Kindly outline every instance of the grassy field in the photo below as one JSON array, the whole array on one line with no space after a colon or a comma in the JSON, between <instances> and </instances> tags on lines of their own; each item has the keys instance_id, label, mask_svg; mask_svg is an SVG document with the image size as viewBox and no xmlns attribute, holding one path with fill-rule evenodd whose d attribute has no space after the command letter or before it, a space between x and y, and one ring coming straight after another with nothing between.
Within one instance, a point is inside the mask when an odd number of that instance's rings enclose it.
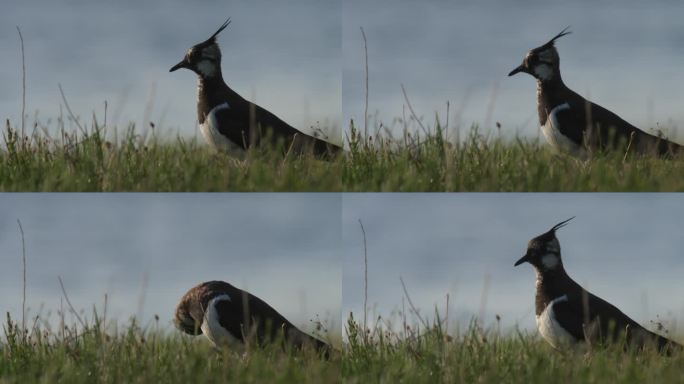
<instances>
[{"instance_id":1,"label":"grassy field","mask_svg":"<svg viewBox=\"0 0 684 384\"><path fill-rule=\"evenodd\" d=\"M193 338L173 333L161 332L156 324L142 329L133 322L117 331L110 326L104 331L104 324L99 320L81 327L75 325L52 331L38 322L30 333L21 333L22 327L8 318L4 326L5 340L0 341L0 382L15 383L59 382L78 383L189 383L193 382L288 383L315 383L338 382L340 375L340 353L333 353L328 361L310 350L300 351L285 351L274 346L270 348L253 350L245 355L228 350L215 350L203 337Z\"/></svg>"},{"instance_id":2,"label":"grassy field","mask_svg":"<svg viewBox=\"0 0 684 384\"><path fill-rule=\"evenodd\" d=\"M438 324L408 327L398 333L376 330L365 332L357 322L350 318L346 325L349 342L349 348L342 361L342 375L348 383L384 382L437 383L443 382L492 383L671 383L684 381L684 354L665 357L652 350L639 352L626 350L615 345L593 350L556 351L536 336L520 332L512 335L501 336L495 331L481 329L474 321L462 335L447 336Z\"/></svg>"},{"instance_id":3,"label":"grassy field","mask_svg":"<svg viewBox=\"0 0 684 384\"><path fill-rule=\"evenodd\" d=\"M684 159L632 158L619 153L600 154L586 161L554 154L547 145L536 140L509 140L482 136L473 128L467 139L457 144L446 142L441 133L413 137L407 134L401 139L363 139L352 129L345 139L348 149L345 155L331 161L322 161L309 156L283 156L279 150L257 150L248 152L242 159L211 151L199 138L158 140L129 129L117 140L106 140L102 130L96 127L51 138L39 133L23 139L8 122L3 133L4 142L0 144L0 190L5 191L331 191L594 191L684 191Z\"/></svg>"},{"instance_id":4,"label":"grassy field","mask_svg":"<svg viewBox=\"0 0 684 384\"><path fill-rule=\"evenodd\" d=\"M684 156L674 159L662 159L651 157L626 157L621 153L598 154L586 161L580 161L568 156L555 154L548 145L537 140L518 139L509 141L496 137L485 137L473 128L466 139L457 144L446 142L440 132L416 137L406 135L398 140L362 140L357 132L352 131L349 138L350 150L343 168L343 178L346 191L472 191L476 192L495 191L509 192L518 191L562 192L629 191L684 191Z\"/></svg>"},{"instance_id":5,"label":"grassy field","mask_svg":"<svg viewBox=\"0 0 684 384\"><path fill-rule=\"evenodd\" d=\"M335 382L356 383L438 383L442 382L519 383L575 382L596 383L648 383L681 382L684 378L684 353L667 357L652 351L626 351L616 346L590 350L555 351L536 336L522 333L501 337L496 331L480 329L474 321L463 334L447 336L436 323L427 327L409 326L398 333L375 330L364 332L359 324L350 318L346 326L349 341L345 349L326 360L309 351L287 352L277 348L255 349L244 355L227 350L214 350L206 341L162 332L155 325L142 329L134 323L118 331L103 332L104 324L96 322L85 327L72 326L53 332L45 328L27 335L20 331L21 327L9 319L4 325L5 339L0 344L0 382L16 383L51 382L148 382L331 383Z\"/></svg>"},{"instance_id":6,"label":"grassy field","mask_svg":"<svg viewBox=\"0 0 684 384\"><path fill-rule=\"evenodd\" d=\"M153 137L148 139L131 128L116 140L106 140L104 131L96 128L67 134L62 132L58 138L49 138L42 134L22 138L18 131L8 125L3 133L5 150L0 151L0 190L7 191L338 191L342 188L340 163L321 161L310 156L286 157L276 150L249 151L241 160L222 153L217 153L196 139L157 140Z\"/></svg>"}]
</instances>

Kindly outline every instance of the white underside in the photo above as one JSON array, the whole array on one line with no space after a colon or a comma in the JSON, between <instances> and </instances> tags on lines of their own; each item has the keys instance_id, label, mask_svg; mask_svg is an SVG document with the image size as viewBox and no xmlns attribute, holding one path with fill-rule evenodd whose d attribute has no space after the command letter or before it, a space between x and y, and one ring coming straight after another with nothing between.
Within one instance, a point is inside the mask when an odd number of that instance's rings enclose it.
<instances>
[{"instance_id":1,"label":"white underside","mask_svg":"<svg viewBox=\"0 0 684 384\"><path fill-rule=\"evenodd\" d=\"M551 301L540 315L536 317L536 321L539 332L545 340L555 348L559 348L576 343L578 341L563 328L560 325L556 319L553 307L556 303L568 300L567 295L563 295Z\"/></svg>"},{"instance_id":2,"label":"white underside","mask_svg":"<svg viewBox=\"0 0 684 384\"><path fill-rule=\"evenodd\" d=\"M557 151L570 154L574 156L584 157L584 148L575 143L560 132L557 114L562 111L571 109L569 103L564 103L555 107L551 110L545 123L541 128L545 138L550 145Z\"/></svg>"},{"instance_id":3,"label":"white underside","mask_svg":"<svg viewBox=\"0 0 684 384\"><path fill-rule=\"evenodd\" d=\"M219 321L219 315L216 309L215 305L220 301L226 300L230 301L230 297L226 294L223 294L211 299L208 304L205 312L203 321L200 328L205 336L217 347L226 346L236 348L241 348L242 344L239 340L231 335L226 329L222 327Z\"/></svg>"},{"instance_id":4,"label":"white underside","mask_svg":"<svg viewBox=\"0 0 684 384\"><path fill-rule=\"evenodd\" d=\"M231 153L242 154L244 150L229 140L218 131L218 123L216 117L217 112L224 109L229 109L228 103L224 103L215 107L210 111L205 120L204 123L200 124L200 129L204 138L210 146L217 150L224 151Z\"/></svg>"}]
</instances>

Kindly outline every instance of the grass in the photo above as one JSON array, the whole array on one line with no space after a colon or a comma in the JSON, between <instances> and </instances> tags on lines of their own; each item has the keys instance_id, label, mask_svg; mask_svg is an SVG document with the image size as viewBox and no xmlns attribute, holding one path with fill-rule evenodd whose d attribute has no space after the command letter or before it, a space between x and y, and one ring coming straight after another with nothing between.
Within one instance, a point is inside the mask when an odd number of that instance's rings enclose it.
<instances>
[{"instance_id":1,"label":"grass","mask_svg":"<svg viewBox=\"0 0 684 384\"><path fill-rule=\"evenodd\" d=\"M340 374L340 356L335 352L328 361L311 350L297 351L286 351L274 346L250 351L244 355L226 349L216 350L202 337L197 338L161 331L157 322L143 329L133 320L120 331L109 324L106 332L104 322L95 315L93 322L62 327L53 331L36 318L31 333L24 330L8 316L4 329L5 341L0 343L0 382L6 383L62 382L77 383L163 382L168 383L208 382L273 383L317 383L338 381Z\"/></svg>"},{"instance_id":2,"label":"grass","mask_svg":"<svg viewBox=\"0 0 684 384\"><path fill-rule=\"evenodd\" d=\"M4 327L5 340L0 343L0 382L14 383L53 382L158 382L321 383L334 382L357 383L392 383L396 382L429 383L451 382L512 383L580 382L645 383L680 382L684 379L684 353L666 357L651 351L626 351L613 345L592 350L556 351L537 337L521 332L505 336L492 329L482 329L474 320L464 333L448 336L444 330L444 322L422 325L403 325L401 331L389 331L381 327L365 331L350 315L346 327L348 341L344 350L327 360L309 351L284 351L278 348L255 349L244 355L227 350L214 350L205 340L161 332L157 322L143 329L133 321L119 331L109 324L107 333L102 321L96 319L82 327L76 325L61 327L53 332L46 326L33 325L32 332L22 332L22 328L8 317Z\"/></svg>"},{"instance_id":3,"label":"grass","mask_svg":"<svg viewBox=\"0 0 684 384\"><path fill-rule=\"evenodd\" d=\"M65 309L58 311L59 323L55 328L47 317L37 316L17 322L7 315L0 344L0 383L68 382L73 383L163 382L168 383L207 382L260 383L440 383L444 382L515 383L579 382L594 383L656 383L684 381L684 353L679 351L670 356L659 355L655 350L629 350L618 344L556 351L537 336L519 331L503 334L499 323L486 330L474 319L462 333L435 309L434 320L426 320L415 307L402 280L406 301L411 312L395 311L396 322L378 316L370 327L366 327L367 311L361 324L350 314L345 325L346 341L327 360L309 348L302 351L285 350L275 345L247 350L245 354L227 349L215 349L202 337L192 337L164 330L157 316L149 325L141 326L133 318L123 327L99 315L95 307L89 317L75 311L63 287L64 298L75 320L67 326ZM324 338L339 346L339 335L323 328ZM449 313L449 300L447 295L445 313ZM105 295L104 314L107 307Z\"/></svg>"},{"instance_id":4,"label":"grass","mask_svg":"<svg viewBox=\"0 0 684 384\"><path fill-rule=\"evenodd\" d=\"M39 131L24 137L7 121L0 147L0 191L271 191L352 192L485 191L565 191L684 191L684 158L664 159L649 157L626 157L618 152L599 154L585 161L553 153L546 143L520 138L513 140L481 135L475 126L466 139L455 143L446 141L441 131L419 135L404 134L401 139L370 137L366 139L351 125L346 139L347 153L331 161L322 161L310 156L284 156L281 150L265 149L251 150L241 159L222 153L216 153L197 139L177 138L164 140L138 132L132 126L117 140L108 139L105 129L93 123L92 128L76 130L67 134L62 127L57 139Z\"/></svg>"},{"instance_id":5,"label":"grass","mask_svg":"<svg viewBox=\"0 0 684 384\"><path fill-rule=\"evenodd\" d=\"M604 344L582 345L555 350L535 333L531 334L516 327L513 331L502 332L501 317L496 314L496 324L485 329L475 317L464 329L458 324L450 324L448 316L440 315L440 309L436 306L431 320L415 306L401 277L403 290L402 309L393 311L391 317L375 316L370 326L368 320L367 294L364 294L364 308L361 320L354 319L354 314L350 312L345 325L346 347L342 359L342 375L345 383L451 383L455 382L476 383L553 383L557 382L588 383L656 383L684 381L684 350L674 351L669 357L659 353L655 348L647 347L643 349L627 348L624 340ZM673 337L663 324L658 322L658 330L676 341L683 337ZM365 230L360 222L364 238L364 260L367 256ZM445 313L449 314L449 295L446 294ZM363 287L368 288L367 276ZM485 312L483 302L480 312Z\"/></svg>"},{"instance_id":6,"label":"grass","mask_svg":"<svg viewBox=\"0 0 684 384\"><path fill-rule=\"evenodd\" d=\"M663 159L652 157L627 157L617 152L598 154L584 162L568 156L555 154L546 143L520 138L510 141L499 137L488 137L480 134L476 126L472 128L467 138L457 144L444 140L444 135L438 127L435 133L412 136L406 133L401 139L363 139L361 134L352 126L348 140L350 149L342 171L346 191L401 191L405 192L434 191L570 192L641 191L684 191L684 155L674 159Z\"/></svg>"},{"instance_id":7,"label":"grass","mask_svg":"<svg viewBox=\"0 0 684 384\"><path fill-rule=\"evenodd\" d=\"M239 159L217 152L193 139L158 140L154 137L147 138L130 127L119 140L108 140L104 130L96 125L91 129L66 133L62 130L56 139L43 134L35 134L23 137L7 123L3 136L6 149L0 152L0 190L7 191L209 191L328 191L341 190L340 163L317 160L312 156L287 157L278 150L249 151L243 158Z\"/></svg>"},{"instance_id":8,"label":"grass","mask_svg":"<svg viewBox=\"0 0 684 384\"><path fill-rule=\"evenodd\" d=\"M116 320L107 319L107 294L100 314L94 305L91 314L74 309L60 277L58 277L66 306L57 311L57 320L48 312L46 316L42 305L37 315L28 316L26 308L26 252L22 245L24 293L22 297L21 321L13 320L8 311L0 335L0 383L36 383L40 382L95 383L178 383L201 382L278 383L319 383L339 381L341 369L340 332L327 327L328 321L315 320L313 335L331 345L333 350L326 356L312 348L295 349L283 346L279 341L260 347L253 344L240 350L227 347L214 348L204 336L193 337L161 324L157 315L149 324L142 326L133 317L121 328ZM18 222L23 245L24 233L20 222ZM67 315L71 315L71 323L67 323Z\"/></svg>"},{"instance_id":9,"label":"grass","mask_svg":"<svg viewBox=\"0 0 684 384\"><path fill-rule=\"evenodd\" d=\"M556 351L535 335L519 332L509 335L501 335L498 331L482 329L474 320L463 334L450 336L443 330L444 322L413 326L403 325L400 331L389 331L383 327L366 330L350 315L346 326L349 343L349 348L342 361L342 374L347 383L364 383L368 382L391 383L398 382L423 383L457 382L500 383L546 383L553 382L614 383L649 383L682 382L684 378L684 354L680 353L669 357L662 356L654 350L642 351L627 351L615 345L589 350Z\"/></svg>"}]
</instances>

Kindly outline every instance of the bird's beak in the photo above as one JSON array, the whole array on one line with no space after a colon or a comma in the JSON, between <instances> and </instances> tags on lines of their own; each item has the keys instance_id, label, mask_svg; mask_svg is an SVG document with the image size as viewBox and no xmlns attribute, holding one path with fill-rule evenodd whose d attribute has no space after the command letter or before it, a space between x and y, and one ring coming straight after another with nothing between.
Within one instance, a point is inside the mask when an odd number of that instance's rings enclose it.
<instances>
[{"instance_id":1,"label":"bird's beak","mask_svg":"<svg viewBox=\"0 0 684 384\"><path fill-rule=\"evenodd\" d=\"M508 75L509 77L514 75L520 72L527 72L523 64L522 64L516 68L509 73Z\"/></svg>"},{"instance_id":2,"label":"bird's beak","mask_svg":"<svg viewBox=\"0 0 684 384\"><path fill-rule=\"evenodd\" d=\"M189 68L189 64L184 58L183 60L172 67L169 71L170 72L176 71L177 70L181 68Z\"/></svg>"},{"instance_id":3,"label":"bird's beak","mask_svg":"<svg viewBox=\"0 0 684 384\"><path fill-rule=\"evenodd\" d=\"M519 260L515 262L514 266L517 266L525 262L528 262L529 260L529 256L530 255L526 254L524 256L519 259Z\"/></svg>"}]
</instances>

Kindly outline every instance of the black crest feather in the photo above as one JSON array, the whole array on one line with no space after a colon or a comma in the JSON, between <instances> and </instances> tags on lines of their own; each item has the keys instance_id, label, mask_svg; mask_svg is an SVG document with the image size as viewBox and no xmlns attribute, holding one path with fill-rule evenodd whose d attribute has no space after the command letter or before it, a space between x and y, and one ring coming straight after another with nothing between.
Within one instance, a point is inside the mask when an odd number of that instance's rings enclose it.
<instances>
[{"instance_id":1,"label":"black crest feather","mask_svg":"<svg viewBox=\"0 0 684 384\"><path fill-rule=\"evenodd\" d=\"M559 38L569 34L573 32L567 30L571 27L569 25L549 41L545 44L543 45L544 47L553 46L555 41Z\"/></svg>"},{"instance_id":2,"label":"black crest feather","mask_svg":"<svg viewBox=\"0 0 684 384\"><path fill-rule=\"evenodd\" d=\"M210 42L215 40L216 36L226 28L231 22L230 16L221 26L210 38L205 41L205 43Z\"/></svg>"},{"instance_id":3,"label":"black crest feather","mask_svg":"<svg viewBox=\"0 0 684 384\"><path fill-rule=\"evenodd\" d=\"M568 222L575 218L575 216L572 217L564 221L557 224L548 231L550 232L554 232L555 234L555 231L567 225Z\"/></svg>"}]
</instances>

